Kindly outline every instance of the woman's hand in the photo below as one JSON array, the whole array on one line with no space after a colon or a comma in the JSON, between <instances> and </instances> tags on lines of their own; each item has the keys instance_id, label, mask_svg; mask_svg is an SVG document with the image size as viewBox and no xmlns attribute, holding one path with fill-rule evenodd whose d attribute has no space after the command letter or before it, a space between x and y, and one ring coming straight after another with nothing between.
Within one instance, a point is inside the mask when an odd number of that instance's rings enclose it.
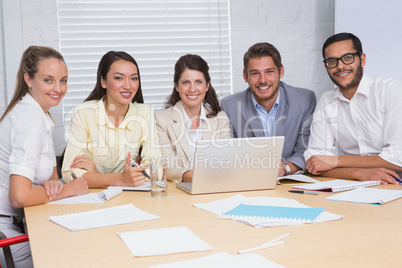
<instances>
[{"instance_id":1,"label":"woman's hand","mask_svg":"<svg viewBox=\"0 0 402 268\"><path fill-rule=\"evenodd\" d=\"M72 165L71 163L70 168L79 168L87 170L88 172L92 172L99 173L92 159L85 155L80 155L74 159Z\"/></svg>"},{"instance_id":2,"label":"woman's hand","mask_svg":"<svg viewBox=\"0 0 402 268\"><path fill-rule=\"evenodd\" d=\"M81 177L78 178L69 182L66 186L67 188L68 186L71 190L71 194L74 196L77 195L81 195L89 193L89 189L87 181Z\"/></svg>"},{"instance_id":3,"label":"woman's hand","mask_svg":"<svg viewBox=\"0 0 402 268\"><path fill-rule=\"evenodd\" d=\"M193 170L188 170L190 171L186 171L182 176L182 181L185 182L192 182Z\"/></svg>"},{"instance_id":4,"label":"woman's hand","mask_svg":"<svg viewBox=\"0 0 402 268\"><path fill-rule=\"evenodd\" d=\"M62 182L59 180L49 179L51 180L49 180L42 182L41 187L42 185L45 189L46 195L48 196L49 200L54 200L58 194L60 194L63 189L64 186Z\"/></svg>"},{"instance_id":5,"label":"woman's hand","mask_svg":"<svg viewBox=\"0 0 402 268\"><path fill-rule=\"evenodd\" d=\"M138 186L144 183L146 179L146 176L141 172L143 171L148 167L146 166L132 167L130 162L131 156L130 152L126 159L126 161L123 172L121 174L120 185L123 186Z\"/></svg>"}]
</instances>

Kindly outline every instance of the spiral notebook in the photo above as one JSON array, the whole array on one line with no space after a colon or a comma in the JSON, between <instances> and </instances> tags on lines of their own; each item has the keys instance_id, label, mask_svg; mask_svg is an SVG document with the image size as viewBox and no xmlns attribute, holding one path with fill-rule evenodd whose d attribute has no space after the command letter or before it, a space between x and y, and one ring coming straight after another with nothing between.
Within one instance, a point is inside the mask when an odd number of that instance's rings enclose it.
<instances>
[{"instance_id":1,"label":"spiral notebook","mask_svg":"<svg viewBox=\"0 0 402 268\"><path fill-rule=\"evenodd\" d=\"M373 186L380 185L380 181L354 181L338 179L334 180L322 182L297 186L293 186L292 188L300 189L305 190L319 191L328 192L337 192L355 189L361 187L368 187Z\"/></svg>"},{"instance_id":2,"label":"spiral notebook","mask_svg":"<svg viewBox=\"0 0 402 268\"><path fill-rule=\"evenodd\" d=\"M311 223L319 215L326 209L322 208L307 208L289 207L269 206L247 205L243 204L239 204L237 207L224 213L219 216L221 218L227 218L235 220L246 220L252 218L257 218L269 220L277 220L292 221L300 223Z\"/></svg>"},{"instance_id":3,"label":"spiral notebook","mask_svg":"<svg viewBox=\"0 0 402 268\"><path fill-rule=\"evenodd\" d=\"M372 204L381 205L397 199L402 198L402 191L400 190L375 189L372 188L360 188L330 196L325 199L335 201L349 202L367 204Z\"/></svg>"}]
</instances>

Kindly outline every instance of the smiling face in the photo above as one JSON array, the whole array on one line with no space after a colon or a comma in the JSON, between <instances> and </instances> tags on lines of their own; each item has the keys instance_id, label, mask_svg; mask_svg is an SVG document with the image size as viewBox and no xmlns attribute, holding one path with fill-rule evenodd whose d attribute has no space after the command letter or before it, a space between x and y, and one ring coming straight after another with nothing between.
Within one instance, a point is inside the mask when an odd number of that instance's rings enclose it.
<instances>
[{"instance_id":1,"label":"smiling face","mask_svg":"<svg viewBox=\"0 0 402 268\"><path fill-rule=\"evenodd\" d=\"M137 92L139 86L138 71L136 66L132 63L128 61L124 60L118 60L111 65L109 70L106 76L101 78L101 84L103 88L106 88L106 102L110 109L115 109L109 105L119 108L128 107Z\"/></svg>"},{"instance_id":2,"label":"smiling face","mask_svg":"<svg viewBox=\"0 0 402 268\"><path fill-rule=\"evenodd\" d=\"M201 104L204 99L207 92L209 88L209 83L207 83L203 73L199 71L193 70L187 68L183 71L177 84L175 84L175 89L179 94L183 104L184 109L188 112L189 110L196 111L200 111L201 107Z\"/></svg>"},{"instance_id":3,"label":"smiling face","mask_svg":"<svg viewBox=\"0 0 402 268\"><path fill-rule=\"evenodd\" d=\"M29 88L29 93L41 107L45 113L52 107L58 105L64 96L67 91L67 87L68 71L65 62L55 58L48 58L41 60L38 64L38 71L32 79L26 72L24 75L24 79Z\"/></svg>"},{"instance_id":4,"label":"smiling face","mask_svg":"<svg viewBox=\"0 0 402 268\"><path fill-rule=\"evenodd\" d=\"M338 60L338 64L335 68L329 69L326 67L327 72L332 81L338 86L343 93L349 95L353 95L357 88L363 75L363 68L365 64L366 60L366 56L364 53L359 56L355 55L355 59L353 63L348 65L344 64L341 60ZM352 40L345 40L330 44L325 50L325 58L339 58L348 53L355 53L356 51L353 46Z\"/></svg>"},{"instance_id":5,"label":"smiling face","mask_svg":"<svg viewBox=\"0 0 402 268\"><path fill-rule=\"evenodd\" d=\"M268 56L269 57L255 58L250 59L246 70L243 71L244 80L248 83L253 95L257 102L262 106L268 111L270 110L275 102L278 95L278 91L280 80L284 74L284 69L282 65L279 71L272 58Z\"/></svg>"}]
</instances>

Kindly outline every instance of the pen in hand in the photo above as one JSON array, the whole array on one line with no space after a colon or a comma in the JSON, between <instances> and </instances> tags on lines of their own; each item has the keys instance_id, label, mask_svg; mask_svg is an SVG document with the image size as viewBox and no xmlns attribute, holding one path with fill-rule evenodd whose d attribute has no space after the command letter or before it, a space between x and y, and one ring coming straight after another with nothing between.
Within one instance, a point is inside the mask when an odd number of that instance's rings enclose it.
<instances>
[{"instance_id":1,"label":"pen in hand","mask_svg":"<svg viewBox=\"0 0 402 268\"><path fill-rule=\"evenodd\" d=\"M396 177L395 176L391 176L398 182L400 183L398 184L402 184L402 181Z\"/></svg>"},{"instance_id":2,"label":"pen in hand","mask_svg":"<svg viewBox=\"0 0 402 268\"><path fill-rule=\"evenodd\" d=\"M76 174L72 171L71 170L71 175L74 180L77 179L77 178Z\"/></svg>"},{"instance_id":3,"label":"pen in hand","mask_svg":"<svg viewBox=\"0 0 402 268\"><path fill-rule=\"evenodd\" d=\"M130 162L132 166L139 167L141 166L131 158L130 157ZM142 172L149 180L151 180L149 175L145 172L145 170L144 170L140 172Z\"/></svg>"}]
</instances>

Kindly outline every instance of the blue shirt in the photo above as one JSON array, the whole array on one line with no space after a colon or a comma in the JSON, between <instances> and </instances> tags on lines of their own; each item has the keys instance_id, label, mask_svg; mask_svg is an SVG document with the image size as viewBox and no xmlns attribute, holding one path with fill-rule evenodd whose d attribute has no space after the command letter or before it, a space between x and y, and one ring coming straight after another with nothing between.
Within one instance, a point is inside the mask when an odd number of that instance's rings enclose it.
<instances>
[{"instance_id":1,"label":"blue shirt","mask_svg":"<svg viewBox=\"0 0 402 268\"><path fill-rule=\"evenodd\" d=\"M280 93L279 89L278 91L278 95L276 100L273 106L269 112L266 111L265 108L258 104L253 95L252 96L252 100L261 121L263 128L265 137L269 137L273 136L275 123L276 114L279 107Z\"/></svg>"}]
</instances>

